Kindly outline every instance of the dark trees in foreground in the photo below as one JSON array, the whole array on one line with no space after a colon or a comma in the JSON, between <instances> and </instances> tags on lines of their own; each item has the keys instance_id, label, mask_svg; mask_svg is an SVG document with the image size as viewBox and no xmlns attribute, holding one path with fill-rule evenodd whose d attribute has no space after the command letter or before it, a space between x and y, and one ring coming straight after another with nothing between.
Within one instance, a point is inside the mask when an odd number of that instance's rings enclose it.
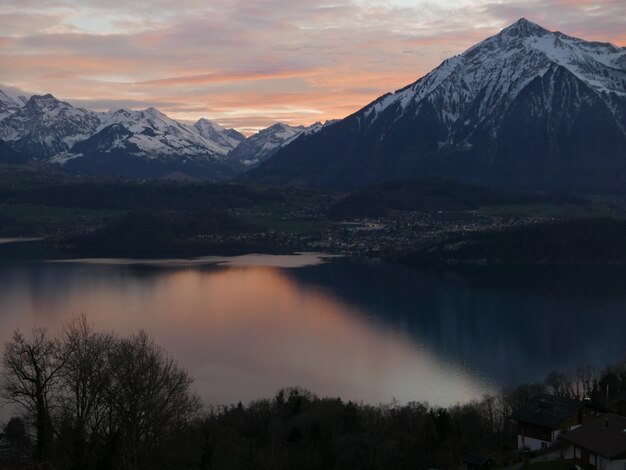
<instances>
[{"instance_id":1,"label":"dark trees in foreground","mask_svg":"<svg viewBox=\"0 0 626 470\"><path fill-rule=\"evenodd\" d=\"M31 459L39 468L80 469L137 469L154 468L164 440L185 426L199 409L199 400L190 391L192 378L143 331L127 338L121 338L111 334L94 332L83 316L68 322L60 338L51 338L46 330L35 328L29 338L17 330L5 347L2 362L3 368L0 380L0 396L6 401L18 405L34 431L35 451Z\"/></svg>"},{"instance_id":2,"label":"dark trees in foreground","mask_svg":"<svg viewBox=\"0 0 626 470\"><path fill-rule=\"evenodd\" d=\"M6 344L2 361L3 368L0 385L0 396L7 401L20 405L32 420L36 433L36 458L40 463L48 460L51 454L53 439L52 410L58 397L56 392L65 360L60 343L56 340L50 339L44 329L34 329L30 337L26 337L19 331L14 332L12 341Z\"/></svg>"},{"instance_id":3,"label":"dark trees in foreground","mask_svg":"<svg viewBox=\"0 0 626 470\"><path fill-rule=\"evenodd\" d=\"M11 451L0 455L0 469L82 469L86 470L271 469L399 469L458 468L463 454L474 452L490 455L496 465L509 466L516 457L516 430L509 417L513 411L541 392L590 400L610 408L613 399L626 391L626 361L601 373L582 367L570 374L551 373L543 384L528 385L486 396L479 400L444 408L416 402L406 404L366 405L334 398L320 398L301 388L282 389L273 398L235 405L209 408L206 413L199 413L199 401L190 391L192 378L143 331L126 338L94 331L83 316L68 322L59 337L53 338L45 330L35 329L30 336L17 332L5 347L0 378L0 397L20 406L25 419L13 418L0 433L0 452L7 444Z\"/></svg>"}]
</instances>

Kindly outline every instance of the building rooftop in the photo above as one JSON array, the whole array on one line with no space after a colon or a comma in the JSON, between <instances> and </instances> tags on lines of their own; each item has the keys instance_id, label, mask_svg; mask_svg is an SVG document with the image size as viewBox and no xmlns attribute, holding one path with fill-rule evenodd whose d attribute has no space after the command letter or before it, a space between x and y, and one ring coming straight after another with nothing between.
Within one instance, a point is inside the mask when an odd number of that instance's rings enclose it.
<instances>
[{"instance_id":1,"label":"building rooftop","mask_svg":"<svg viewBox=\"0 0 626 470\"><path fill-rule=\"evenodd\" d=\"M577 400L549 395L547 394L541 394L529 401L514 413L510 418L518 421L548 427L552 429L559 429L563 422L577 413L580 409L584 407L585 403Z\"/></svg>"},{"instance_id":2,"label":"building rooftop","mask_svg":"<svg viewBox=\"0 0 626 470\"><path fill-rule=\"evenodd\" d=\"M560 438L579 447L584 448L595 454L611 459L619 459L626 458L626 417L614 414L607 414L573 430L562 435Z\"/></svg>"},{"instance_id":3,"label":"building rooftop","mask_svg":"<svg viewBox=\"0 0 626 470\"><path fill-rule=\"evenodd\" d=\"M463 462L475 465L480 466L484 465L490 461L491 459L485 456L478 454L473 453L469 453L464 456L463 456L462 460Z\"/></svg>"}]
</instances>

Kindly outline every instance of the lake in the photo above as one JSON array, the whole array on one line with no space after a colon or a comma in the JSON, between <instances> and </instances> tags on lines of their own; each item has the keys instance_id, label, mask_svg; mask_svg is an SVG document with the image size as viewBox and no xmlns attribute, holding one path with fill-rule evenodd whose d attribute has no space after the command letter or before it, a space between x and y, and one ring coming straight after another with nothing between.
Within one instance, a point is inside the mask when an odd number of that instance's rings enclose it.
<instances>
[{"instance_id":1,"label":"lake","mask_svg":"<svg viewBox=\"0 0 626 470\"><path fill-rule=\"evenodd\" d=\"M302 386L321 396L338 396L367 403L421 401L444 405L467 401L502 388L543 379L552 370L568 371L582 365L602 367L626 357L626 271L616 267L558 267L417 269L389 263L305 254L290 256L251 255L229 258L211 257L192 259L69 258L67 254L46 250L38 242L18 243L0 243L0 342L6 342L14 329L44 326L56 333L73 314L84 313L96 328L128 334L144 328L195 377L195 388L206 404L228 404L273 396L283 386Z\"/></svg>"}]
</instances>

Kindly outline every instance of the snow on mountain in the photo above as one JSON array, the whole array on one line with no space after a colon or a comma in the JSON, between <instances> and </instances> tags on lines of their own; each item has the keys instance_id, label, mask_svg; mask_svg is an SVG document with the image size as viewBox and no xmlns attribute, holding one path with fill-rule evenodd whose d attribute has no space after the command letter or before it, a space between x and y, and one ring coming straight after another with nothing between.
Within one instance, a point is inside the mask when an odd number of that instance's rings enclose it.
<instances>
[{"instance_id":1,"label":"snow on mountain","mask_svg":"<svg viewBox=\"0 0 626 470\"><path fill-rule=\"evenodd\" d=\"M299 137L303 135L310 135L314 134L318 132L322 129L335 123L340 120L335 119L333 120L328 120L323 123L318 121L313 124L309 126L304 128L303 131L296 134L285 141L281 146L282 148L288 145Z\"/></svg>"},{"instance_id":2,"label":"snow on mountain","mask_svg":"<svg viewBox=\"0 0 626 470\"><path fill-rule=\"evenodd\" d=\"M326 126L332 124L337 121L328 121L324 124L317 122L310 126L292 126L282 123L277 123L249 137L238 145L228 156L229 160L236 162L246 167L253 167L273 156L277 151L294 141L302 135L310 135L317 132Z\"/></svg>"},{"instance_id":3,"label":"snow on mountain","mask_svg":"<svg viewBox=\"0 0 626 470\"><path fill-rule=\"evenodd\" d=\"M12 114L25 104L20 99L15 99L6 94L0 89L0 121Z\"/></svg>"},{"instance_id":4,"label":"snow on mountain","mask_svg":"<svg viewBox=\"0 0 626 470\"><path fill-rule=\"evenodd\" d=\"M277 152L275 156L250 173L248 178L263 182L280 183L295 181L328 186L351 186L415 175L428 175L454 177L484 183L513 184L526 187L557 187L596 188L609 177L613 187L622 187L616 172L626 172L626 49L608 43L590 42L551 31L522 18L496 35L445 61L431 72L407 87L381 97L359 111L328 128L309 136L303 136Z\"/></svg>"},{"instance_id":5,"label":"snow on mountain","mask_svg":"<svg viewBox=\"0 0 626 470\"><path fill-rule=\"evenodd\" d=\"M223 156L227 153L221 145L200 135L189 127L174 120L154 108L138 111L123 109L107 113L103 118L97 129L98 134L111 125L121 126L128 131L127 135L111 143L109 151L116 149L132 148L131 153L149 158L215 156Z\"/></svg>"},{"instance_id":6,"label":"snow on mountain","mask_svg":"<svg viewBox=\"0 0 626 470\"><path fill-rule=\"evenodd\" d=\"M557 32L551 32L523 18L496 35L485 40L459 55L444 61L441 65L424 77L408 87L382 97L363 113L363 118L371 124L384 110L393 105L399 105L401 115L405 110L420 111L414 105L426 100L436 106L440 119L450 127L468 113L480 120L497 117L492 114L497 109L503 111L534 78L545 75L554 65L563 67L587 84L608 100L610 94L626 97L626 71L623 64L626 59L626 49L607 43L589 42Z\"/></svg>"},{"instance_id":7,"label":"snow on mountain","mask_svg":"<svg viewBox=\"0 0 626 470\"><path fill-rule=\"evenodd\" d=\"M64 166L88 173L159 177L171 172L187 171L195 176L220 179L234 175L237 170L233 164L225 160L226 156L244 137L235 130L224 128L206 119L202 119L192 126L175 121L154 108L138 111L123 109L102 113L74 107L49 95L31 97L24 104L0 92L0 110L7 109L7 115L0 123L0 138L16 149L35 158Z\"/></svg>"},{"instance_id":8,"label":"snow on mountain","mask_svg":"<svg viewBox=\"0 0 626 470\"><path fill-rule=\"evenodd\" d=\"M0 139L4 140L20 151L36 158L46 160L53 156L70 149L75 143L88 137L93 134L101 123L101 114L81 108L76 108L66 102L58 100L51 95L33 95L26 103L0 122Z\"/></svg>"},{"instance_id":9,"label":"snow on mountain","mask_svg":"<svg viewBox=\"0 0 626 470\"><path fill-rule=\"evenodd\" d=\"M61 164L70 170L94 174L126 176L148 178L160 178L175 174L197 179L220 180L236 176L237 168L225 159L226 149L221 145L200 135L195 128L175 121L154 108L138 111L123 109L103 114L100 124L93 135L75 144L69 151L58 154L51 158L51 162Z\"/></svg>"},{"instance_id":10,"label":"snow on mountain","mask_svg":"<svg viewBox=\"0 0 626 470\"><path fill-rule=\"evenodd\" d=\"M245 136L233 129L226 129L218 124L205 118L200 118L193 126L196 132L203 137L213 142L222 148L222 154L225 155L238 146L241 142L245 140Z\"/></svg>"},{"instance_id":11,"label":"snow on mountain","mask_svg":"<svg viewBox=\"0 0 626 470\"><path fill-rule=\"evenodd\" d=\"M41 96L36 95L27 100L23 97L15 99L0 91L0 138L18 151L38 159L90 172L90 165L96 167L100 173L115 174L112 162L119 166L128 163L135 168L136 175L145 169L145 161L169 162L162 167L176 170L176 162L196 167L206 164L221 175L228 174L241 165L252 166L270 156L283 146L294 141L300 134L311 134L324 127L320 122L308 127L295 127L280 123L262 131L248 139L234 129L226 129L216 123L204 118L191 125L181 123L153 108L138 110L121 109L104 113L78 108L49 94ZM159 165L153 162L150 172L157 173L154 169Z\"/></svg>"},{"instance_id":12,"label":"snow on mountain","mask_svg":"<svg viewBox=\"0 0 626 470\"><path fill-rule=\"evenodd\" d=\"M233 161L247 167L254 166L270 157L288 141L293 139L298 136L304 131L305 127L303 126L294 127L283 123L277 123L252 135L242 142L232 151L228 155L229 160Z\"/></svg>"}]
</instances>

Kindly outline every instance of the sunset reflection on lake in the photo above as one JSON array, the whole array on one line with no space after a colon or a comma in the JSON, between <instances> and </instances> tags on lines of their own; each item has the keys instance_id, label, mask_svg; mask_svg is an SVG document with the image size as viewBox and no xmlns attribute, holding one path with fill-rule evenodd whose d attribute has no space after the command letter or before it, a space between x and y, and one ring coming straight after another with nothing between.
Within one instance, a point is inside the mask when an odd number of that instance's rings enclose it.
<instances>
[{"instance_id":1,"label":"sunset reflection on lake","mask_svg":"<svg viewBox=\"0 0 626 470\"><path fill-rule=\"evenodd\" d=\"M170 268L111 263L82 263L25 264L1 270L0 305L2 327L0 340L6 341L14 328L27 329L35 325L46 326L54 333L75 313L84 312L97 328L125 334L143 328L187 368L196 379L195 387L207 404L225 404L272 396L283 386L302 386L322 396L335 396L372 403L387 402L396 397L399 401L424 400L443 405L476 398L490 389L489 385L463 368L435 355L404 332L382 325L356 306L337 299L326 289L297 281L285 269L266 266L215 266Z\"/></svg>"}]
</instances>

